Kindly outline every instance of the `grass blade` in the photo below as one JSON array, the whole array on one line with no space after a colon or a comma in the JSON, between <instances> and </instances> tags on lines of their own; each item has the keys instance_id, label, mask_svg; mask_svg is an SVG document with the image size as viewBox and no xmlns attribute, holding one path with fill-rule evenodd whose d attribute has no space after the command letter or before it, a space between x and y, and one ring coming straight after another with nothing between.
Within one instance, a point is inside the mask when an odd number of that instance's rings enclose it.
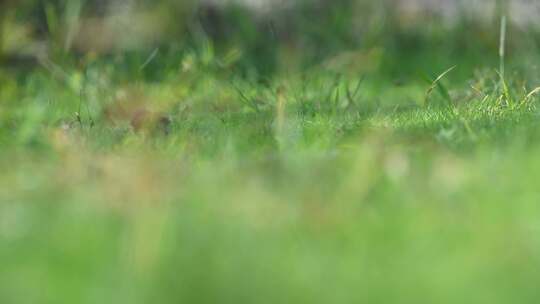
<instances>
[{"instance_id":1,"label":"grass blade","mask_svg":"<svg viewBox=\"0 0 540 304\"><path fill-rule=\"evenodd\" d=\"M453 66L445 71L436 78L431 84L431 85L427 91L426 91L424 104L427 105L429 101L429 98L435 88L439 88L439 90L442 96L447 100L450 105L451 101L451 98L449 94L447 89L440 83L443 78L456 68L456 66Z\"/></svg>"}]
</instances>

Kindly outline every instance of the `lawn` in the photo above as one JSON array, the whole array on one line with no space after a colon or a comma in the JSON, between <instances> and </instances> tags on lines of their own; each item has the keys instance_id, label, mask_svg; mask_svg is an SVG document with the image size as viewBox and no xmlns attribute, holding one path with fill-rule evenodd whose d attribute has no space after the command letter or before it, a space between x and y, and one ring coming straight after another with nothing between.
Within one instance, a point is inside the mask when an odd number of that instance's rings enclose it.
<instances>
[{"instance_id":1,"label":"lawn","mask_svg":"<svg viewBox=\"0 0 540 304\"><path fill-rule=\"evenodd\" d=\"M540 274L540 113L537 109L538 49L529 47L539 35L510 27L506 57L499 58L500 28L489 26L475 32L464 32L461 22L450 29L408 29L358 48L336 47L323 56L314 51L299 59L298 50L283 47L274 52L298 52L276 55L277 64L270 65L267 57L245 45L231 49L207 37L181 47L104 56L64 54L30 68L5 64L0 72L0 304L57 303L537 303Z\"/></svg>"}]
</instances>

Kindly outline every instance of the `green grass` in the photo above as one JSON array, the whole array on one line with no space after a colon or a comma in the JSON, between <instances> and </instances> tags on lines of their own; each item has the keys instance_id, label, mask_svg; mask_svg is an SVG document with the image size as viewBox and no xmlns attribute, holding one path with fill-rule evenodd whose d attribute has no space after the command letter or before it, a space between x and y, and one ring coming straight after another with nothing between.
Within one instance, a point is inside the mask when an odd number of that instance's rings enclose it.
<instances>
[{"instance_id":1,"label":"green grass","mask_svg":"<svg viewBox=\"0 0 540 304\"><path fill-rule=\"evenodd\" d=\"M540 198L537 181L540 177L540 121L536 69L537 54L515 47L508 49L504 74L497 70L497 44L460 49L459 44L477 34L458 31L442 35L439 27L375 39L380 45L351 50L335 44L325 46L336 54L316 63L298 62L293 70L282 63L274 65L253 54L232 50L222 52L209 41L174 55L121 54L114 58L63 56L59 60L28 70L0 66L0 304L73 303L537 303L540 262ZM136 120L140 113L148 113L148 122L138 127ZM336 17L335 28L349 28ZM298 32L306 31L310 24L300 24ZM266 66L259 75L253 65ZM323 35L312 29L314 38Z\"/></svg>"},{"instance_id":2,"label":"green grass","mask_svg":"<svg viewBox=\"0 0 540 304\"><path fill-rule=\"evenodd\" d=\"M433 105L396 103L400 96L417 96L420 103L429 84L385 85L366 78L354 95L359 79L334 76L318 69L307 76L278 77L266 86L205 72L185 72L158 83L140 83L125 87L99 79L96 71L70 71L67 81L53 79L37 70L18 82L4 76L1 107L0 210L0 302L5 303L259 303L418 303L485 303L536 302L540 241L537 236L540 218L536 180L540 179L540 129L535 97L515 92L524 103L510 108L489 85L469 89L448 87L453 95L471 96L450 106L438 91L432 92ZM126 121L111 122L102 114L118 95L129 94L131 89L145 106L162 108L173 119L168 135L154 125L135 133ZM387 96L388 102L374 100L375 95ZM84 83L85 94L78 94Z\"/></svg>"}]
</instances>

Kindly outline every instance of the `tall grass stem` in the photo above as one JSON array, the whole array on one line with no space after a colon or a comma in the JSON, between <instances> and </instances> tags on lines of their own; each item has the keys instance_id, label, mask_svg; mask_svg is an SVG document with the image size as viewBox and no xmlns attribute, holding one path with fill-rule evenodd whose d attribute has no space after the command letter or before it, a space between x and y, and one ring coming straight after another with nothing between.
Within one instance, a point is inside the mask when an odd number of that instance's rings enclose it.
<instances>
[{"instance_id":1,"label":"tall grass stem","mask_svg":"<svg viewBox=\"0 0 540 304\"><path fill-rule=\"evenodd\" d=\"M505 64L506 42L507 22L507 18L505 14L503 13L501 17L500 32L500 39L499 54L500 62L499 71L502 78L503 80L505 77Z\"/></svg>"}]
</instances>

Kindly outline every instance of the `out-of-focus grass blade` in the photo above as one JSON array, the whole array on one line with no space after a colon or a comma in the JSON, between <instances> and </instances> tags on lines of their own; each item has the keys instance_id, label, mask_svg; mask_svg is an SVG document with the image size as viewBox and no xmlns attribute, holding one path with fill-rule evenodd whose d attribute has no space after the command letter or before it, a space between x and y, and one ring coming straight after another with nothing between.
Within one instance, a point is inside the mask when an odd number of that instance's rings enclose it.
<instances>
[{"instance_id":1,"label":"out-of-focus grass blade","mask_svg":"<svg viewBox=\"0 0 540 304\"><path fill-rule=\"evenodd\" d=\"M540 87L538 87L536 88L529 93L526 97L527 100L531 98L535 95L539 93L540 93Z\"/></svg>"},{"instance_id":2,"label":"out-of-focus grass blade","mask_svg":"<svg viewBox=\"0 0 540 304\"><path fill-rule=\"evenodd\" d=\"M512 106L514 105L514 101L510 92L510 90L507 84L506 80L501 72L497 71L498 74L500 78L502 89L502 96L500 96L505 98L508 105Z\"/></svg>"},{"instance_id":3,"label":"out-of-focus grass blade","mask_svg":"<svg viewBox=\"0 0 540 304\"><path fill-rule=\"evenodd\" d=\"M449 106L451 103L451 98L449 93L445 86L441 83L441 80L453 70L457 67L453 66L445 71L436 78L431 84L425 95L425 100L424 104L427 105L429 101L429 97L430 97L434 89L437 88L442 96L448 103Z\"/></svg>"}]
</instances>

